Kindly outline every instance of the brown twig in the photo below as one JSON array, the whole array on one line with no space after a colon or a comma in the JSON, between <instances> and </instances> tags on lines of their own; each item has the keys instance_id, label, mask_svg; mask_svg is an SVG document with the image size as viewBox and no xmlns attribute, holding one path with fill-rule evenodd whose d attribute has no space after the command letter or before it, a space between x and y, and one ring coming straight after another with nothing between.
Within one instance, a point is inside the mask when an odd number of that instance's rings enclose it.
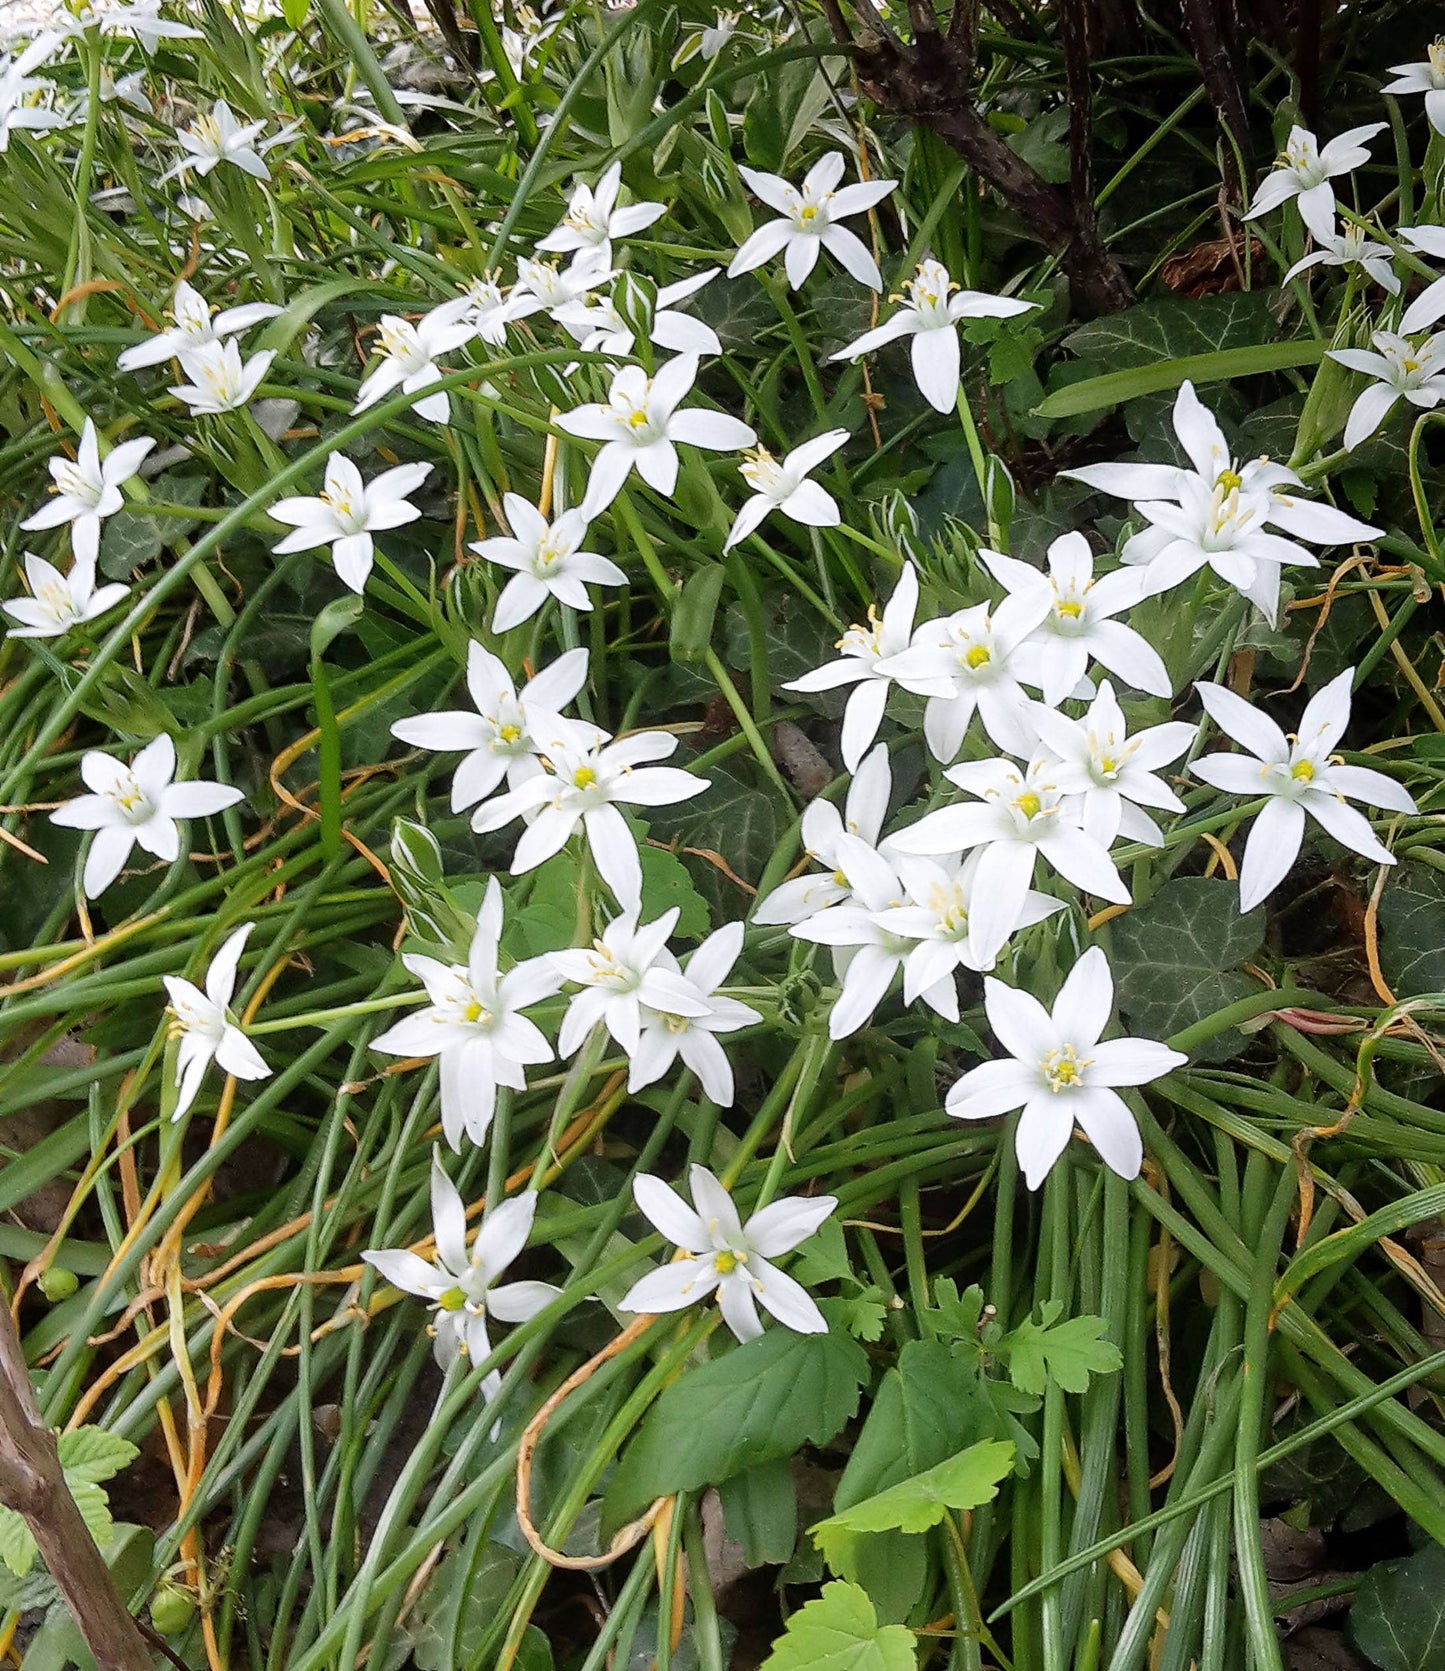
<instances>
[{"instance_id":1,"label":"brown twig","mask_svg":"<svg viewBox=\"0 0 1445 1671\"><path fill-rule=\"evenodd\" d=\"M53 1432L43 1423L33 1395L20 1343L7 1306L0 1305L0 1501L23 1516L48 1570L98 1665L109 1671L153 1671L153 1659L133 1619L117 1593L108 1568L67 1485Z\"/></svg>"}]
</instances>

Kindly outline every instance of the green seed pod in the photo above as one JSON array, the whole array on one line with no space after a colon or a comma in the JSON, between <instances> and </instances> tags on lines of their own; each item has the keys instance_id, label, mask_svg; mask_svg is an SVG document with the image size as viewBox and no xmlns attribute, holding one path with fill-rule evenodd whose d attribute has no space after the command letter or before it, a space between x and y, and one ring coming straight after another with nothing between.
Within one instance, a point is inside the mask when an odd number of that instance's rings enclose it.
<instances>
[{"instance_id":1,"label":"green seed pod","mask_svg":"<svg viewBox=\"0 0 1445 1671\"><path fill-rule=\"evenodd\" d=\"M74 1272L59 1266L49 1266L39 1275L38 1283L42 1293L49 1302L57 1304L75 1294L79 1286L79 1280Z\"/></svg>"},{"instance_id":2,"label":"green seed pod","mask_svg":"<svg viewBox=\"0 0 1445 1671\"><path fill-rule=\"evenodd\" d=\"M153 1628L164 1637L179 1636L188 1628L196 1612L196 1599L190 1592L163 1580L149 1606L149 1615Z\"/></svg>"}]
</instances>

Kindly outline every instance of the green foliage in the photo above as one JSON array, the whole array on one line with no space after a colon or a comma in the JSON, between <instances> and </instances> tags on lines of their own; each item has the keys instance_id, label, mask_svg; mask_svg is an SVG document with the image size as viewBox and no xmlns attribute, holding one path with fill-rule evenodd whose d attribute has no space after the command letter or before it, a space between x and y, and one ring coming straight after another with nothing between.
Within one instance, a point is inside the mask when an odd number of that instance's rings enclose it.
<instances>
[{"instance_id":1,"label":"green foliage","mask_svg":"<svg viewBox=\"0 0 1445 1671\"><path fill-rule=\"evenodd\" d=\"M57 1445L65 1482L94 1540L103 1547L111 1542L113 1524L104 1483L125 1469L139 1453L135 1445L98 1427L86 1426L58 1435ZM34 1565L37 1552L35 1541L24 1518L16 1511L0 1505L0 1561L15 1579L24 1580Z\"/></svg>"},{"instance_id":2,"label":"green foliage","mask_svg":"<svg viewBox=\"0 0 1445 1671\"><path fill-rule=\"evenodd\" d=\"M867 1368L866 1356L852 1340L838 1334L800 1335L776 1328L683 1375L661 1395L621 1459L605 1498L605 1522L617 1526L659 1496L721 1482L744 1470L795 1454L804 1444L827 1444L856 1411Z\"/></svg>"},{"instance_id":3,"label":"green foliage","mask_svg":"<svg viewBox=\"0 0 1445 1671\"><path fill-rule=\"evenodd\" d=\"M1068 1393L1083 1393L1094 1375L1112 1373L1122 1367L1122 1356L1117 1346L1102 1338L1107 1325L1101 1317L1082 1315L1061 1320L1063 1309L1062 1301L1044 1301L1039 1308L1038 1322L1028 1317L1004 1337L999 1348L1005 1360L1011 1381L1022 1392L1041 1395L1050 1381Z\"/></svg>"},{"instance_id":4,"label":"green foliage","mask_svg":"<svg viewBox=\"0 0 1445 1671\"><path fill-rule=\"evenodd\" d=\"M1164 1040L1258 989L1257 984L1236 969L1258 952L1265 928L1262 910L1239 914L1237 884L1198 877L1179 877L1168 882L1146 903L1128 912L1111 926L1111 960L1115 973L1118 1002L1134 1034ZM1195 1053L1207 1061L1224 1061L1237 1054L1245 1041L1236 1029L1209 1041Z\"/></svg>"},{"instance_id":5,"label":"green foliage","mask_svg":"<svg viewBox=\"0 0 1445 1671\"><path fill-rule=\"evenodd\" d=\"M1350 1631L1358 1648L1379 1671L1441 1671L1445 1666L1445 1549L1431 1542L1407 1558L1377 1564L1363 1576L1349 1615Z\"/></svg>"},{"instance_id":6,"label":"green foliage","mask_svg":"<svg viewBox=\"0 0 1445 1671\"><path fill-rule=\"evenodd\" d=\"M790 1616L785 1634L775 1643L760 1671L914 1671L917 1664L912 1633L898 1624L880 1625L874 1608L865 1591L851 1583L835 1582L825 1585L820 1597L805 1604Z\"/></svg>"},{"instance_id":7,"label":"green foliage","mask_svg":"<svg viewBox=\"0 0 1445 1671\"><path fill-rule=\"evenodd\" d=\"M810 1531L830 1567L845 1578L860 1582L857 1539L864 1534L893 1531L916 1535L940 1524L949 1510L959 1512L976 1508L996 1497L999 1483L1014 1469L1014 1446L1003 1441L980 1442L927 1470L906 1479L813 1526Z\"/></svg>"}]
</instances>

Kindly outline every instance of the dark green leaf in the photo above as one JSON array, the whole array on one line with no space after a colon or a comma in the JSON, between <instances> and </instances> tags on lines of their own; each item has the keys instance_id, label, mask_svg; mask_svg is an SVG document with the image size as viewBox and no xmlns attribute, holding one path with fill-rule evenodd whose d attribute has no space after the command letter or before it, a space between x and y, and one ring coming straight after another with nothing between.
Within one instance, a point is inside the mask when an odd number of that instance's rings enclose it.
<instances>
[{"instance_id":1,"label":"dark green leaf","mask_svg":"<svg viewBox=\"0 0 1445 1671\"><path fill-rule=\"evenodd\" d=\"M1379 904L1380 961L1385 980L1398 998L1445 991L1445 876L1424 867L1402 866L1387 881Z\"/></svg>"},{"instance_id":2,"label":"dark green leaf","mask_svg":"<svg viewBox=\"0 0 1445 1671\"><path fill-rule=\"evenodd\" d=\"M661 1395L623 1457L606 1496L604 1521L615 1527L659 1496L718 1483L760 1463L794 1455L805 1443L826 1444L855 1412L868 1365L861 1347L841 1334L799 1335L774 1327L762 1336L686 1373Z\"/></svg>"},{"instance_id":3,"label":"dark green leaf","mask_svg":"<svg viewBox=\"0 0 1445 1671\"><path fill-rule=\"evenodd\" d=\"M1144 905L1125 914L1112 925L1111 961L1115 973L1118 1001L1134 1035L1162 1041L1256 990L1256 984L1234 970L1258 951L1263 937L1264 912L1238 913L1238 885L1224 880L1189 877L1170 880ZM1204 1045L1196 1054L1208 1061L1226 1061L1243 1047L1243 1035L1232 1029Z\"/></svg>"},{"instance_id":4,"label":"dark green leaf","mask_svg":"<svg viewBox=\"0 0 1445 1671\"><path fill-rule=\"evenodd\" d=\"M785 1563L791 1558L797 1539L797 1496L788 1459L780 1458L736 1475L719 1486L719 1495L728 1534L742 1546L749 1567Z\"/></svg>"},{"instance_id":5,"label":"dark green leaf","mask_svg":"<svg viewBox=\"0 0 1445 1671\"><path fill-rule=\"evenodd\" d=\"M1350 1630L1358 1647L1380 1671L1445 1671L1445 1548L1432 1542L1410 1557L1375 1565L1364 1575L1350 1613Z\"/></svg>"}]
</instances>

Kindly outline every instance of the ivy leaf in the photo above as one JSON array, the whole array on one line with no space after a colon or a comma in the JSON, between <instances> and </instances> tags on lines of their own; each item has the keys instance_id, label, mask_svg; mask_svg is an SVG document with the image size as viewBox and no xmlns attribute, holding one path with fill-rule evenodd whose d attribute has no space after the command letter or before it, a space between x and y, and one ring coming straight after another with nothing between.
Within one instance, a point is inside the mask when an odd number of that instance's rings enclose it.
<instances>
[{"instance_id":1,"label":"ivy leaf","mask_svg":"<svg viewBox=\"0 0 1445 1671\"><path fill-rule=\"evenodd\" d=\"M1005 1337L1000 1348L1015 1388L1032 1395L1042 1394L1049 1379L1066 1392L1083 1393L1093 1375L1113 1372L1122 1367L1122 1355L1114 1344L1102 1338L1107 1325L1103 1318L1085 1314L1057 1322L1063 1306L1057 1301L1047 1301L1039 1306L1039 1320L1027 1319Z\"/></svg>"},{"instance_id":2,"label":"ivy leaf","mask_svg":"<svg viewBox=\"0 0 1445 1671\"><path fill-rule=\"evenodd\" d=\"M616 1527L657 1497L721 1482L765 1462L794 1455L804 1444L826 1444L855 1413L869 1362L857 1343L840 1334L800 1335L778 1328L684 1374L661 1395L622 1458L604 1501L604 1526Z\"/></svg>"},{"instance_id":3,"label":"ivy leaf","mask_svg":"<svg viewBox=\"0 0 1445 1671\"><path fill-rule=\"evenodd\" d=\"M1237 884L1198 876L1171 879L1146 904L1128 912L1112 925L1111 949L1119 1005L1137 1036L1162 1041L1256 990L1255 984L1235 969L1258 951L1264 934L1264 913L1259 909L1240 915ZM1227 1060L1243 1048L1244 1036L1232 1028L1196 1050L1196 1058L1214 1062Z\"/></svg>"},{"instance_id":4,"label":"ivy leaf","mask_svg":"<svg viewBox=\"0 0 1445 1671\"><path fill-rule=\"evenodd\" d=\"M1401 866L1398 874L1392 874L1383 891L1379 905L1380 961L1385 980L1400 999L1445 990L1445 896L1445 878L1430 870Z\"/></svg>"},{"instance_id":5,"label":"ivy leaf","mask_svg":"<svg viewBox=\"0 0 1445 1671\"><path fill-rule=\"evenodd\" d=\"M1269 311L1267 293L1259 291L1200 298L1160 297L1077 327L1065 338L1065 346L1082 361L1095 362L1110 371L1266 343L1277 339L1277 328Z\"/></svg>"},{"instance_id":6,"label":"ivy leaf","mask_svg":"<svg viewBox=\"0 0 1445 1671\"><path fill-rule=\"evenodd\" d=\"M1445 1671L1445 1548L1432 1542L1407 1558L1377 1564L1364 1574L1349 1616L1350 1632L1361 1651L1381 1671Z\"/></svg>"},{"instance_id":7,"label":"ivy leaf","mask_svg":"<svg viewBox=\"0 0 1445 1671\"><path fill-rule=\"evenodd\" d=\"M916 1671L915 1637L904 1625L881 1625L867 1593L852 1583L834 1582L825 1585L821 1595L791 1615L784 1635L775 1644L759 1671Z\"/></svg>"},{"instance_id":8,"label":"ivy leaf","mask_svg":"<svg viewBox=\"0 0 1445 1671\"><path fill-rule=\"evenodd\" d=\"M940 1524L948 1510L962 1511L975 1508L994 1499L999 1483L1013 1471L1015 1447L1008 1441L990 1440L977 1443L929 1469L905 1480L813 1526L810 1531L829 1566L844 1577L857 1582L858 1538L863 1535L889 1531L918 1534Z\"/></svg>"}]
</instances>

